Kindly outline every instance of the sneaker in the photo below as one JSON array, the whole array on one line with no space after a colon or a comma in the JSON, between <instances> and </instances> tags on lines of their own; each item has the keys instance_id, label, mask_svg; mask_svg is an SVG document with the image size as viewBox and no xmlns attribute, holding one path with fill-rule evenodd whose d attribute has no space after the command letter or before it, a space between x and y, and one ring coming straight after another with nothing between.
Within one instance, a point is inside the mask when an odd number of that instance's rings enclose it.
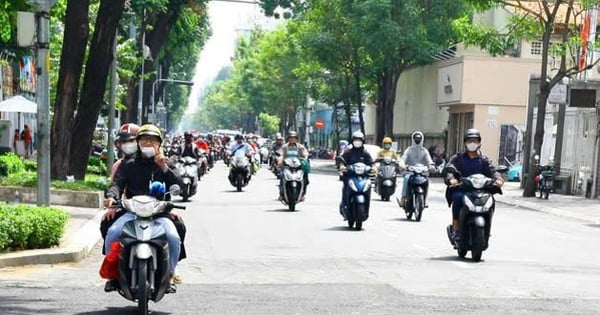
<instances>
[{"instance_id":1,"label":"sneaker","mask_svg":"<svg viewBox=\"0 0 600 315\"><path fill-rule=\"evenodd\" d=\"M118 290L119 285L118 280L114 279L110 279L112 280L108 280L105 284L104 291L107 292L112 292Z\"/></svg>"},{"instance_id":2,"label":"sneaker","mask_svg":"<svg viewBox=\"0 0 600 315\"><path fill-rule=\"evenodd\" d=\"M171 282L170 283L170 284L166 291L166 294L173 294L177 292L177 287L175 283Z\"/></svg>"},{"instance_id":3,"label":"sneaker","mask_svg":"<svg viewBox=\"0 0 600 315\"><path fill-rule=\"evenodd\" d=\"M174 285L175 284L181 284L183 281L183 279L181 275L177 274L176 273L172 280L173 280Z\"/></svg>"}]
</instances>

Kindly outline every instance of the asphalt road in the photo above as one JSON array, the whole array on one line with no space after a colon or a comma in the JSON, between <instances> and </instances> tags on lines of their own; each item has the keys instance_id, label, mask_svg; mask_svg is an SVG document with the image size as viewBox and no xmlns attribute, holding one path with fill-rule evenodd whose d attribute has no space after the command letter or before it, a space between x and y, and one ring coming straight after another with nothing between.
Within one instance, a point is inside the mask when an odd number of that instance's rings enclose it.
<instances>
[{"instance_id":1,"label":"asphalt road","mask_svg":"<svg viewBox=\"0 0 600 315\"><path fill-rule=\"evenodd\" d=\"M219 165L200 182L199 195L194 196L183 215L188 225L187 247L189 256L177 269L185 280L178 288L178 293L150 306L154 314L445 314L453 313L488 314L598 314L600 307L600 229L588 223L498 204L489 247L480 263L458 258L446 239L445 227L450 221L450 212L441 193L439 180L433 179L428 208L419 223L407 221L395 202L382 202L373 194L371 214L362 231L349 230L337 210L341 192L341 184L333 174L316 173L312 175L306 202L298 205L298 211L292 213L276 200L278 180L264 168L241 193L237 193L227 180L225 166ZM115 293L107 294L102 291L104 281L97 276L102 257L98 247L90 258L75 264L0 269L0 314L135 314L135 305Z\"/></svg>"}]
</instances>

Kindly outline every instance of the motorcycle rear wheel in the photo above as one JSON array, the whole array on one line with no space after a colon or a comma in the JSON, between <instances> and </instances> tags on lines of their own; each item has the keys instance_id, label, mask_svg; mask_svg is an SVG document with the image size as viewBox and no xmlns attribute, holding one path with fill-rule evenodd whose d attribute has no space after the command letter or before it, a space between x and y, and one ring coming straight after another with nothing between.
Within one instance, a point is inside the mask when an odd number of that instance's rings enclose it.
<instances>
[{"instance_id":1,"label":"motorcycle rear wheel","mask_svg":"<svg viewBox=\"0 0 600 315\"><path fill-rule=\"evenodd\" d=\"M137 277L138 282L137 287L138 312L139 315L147 315L149 310L148 309L149 293L150 285L148 282L148 260L138 260Z\"/></svg>"},{"instance_id":2,"label":"motorcycle rear wheel","mask_svg":"<svg viewBox=\"0 0 600 315\"><path fill-rule=\"evenodd\" d=\"M421 221L422 214L424 209L424 196L419 194L416 197L414 205L415 211L415 219L417 222Z\"/></svg>"}]
</instances>

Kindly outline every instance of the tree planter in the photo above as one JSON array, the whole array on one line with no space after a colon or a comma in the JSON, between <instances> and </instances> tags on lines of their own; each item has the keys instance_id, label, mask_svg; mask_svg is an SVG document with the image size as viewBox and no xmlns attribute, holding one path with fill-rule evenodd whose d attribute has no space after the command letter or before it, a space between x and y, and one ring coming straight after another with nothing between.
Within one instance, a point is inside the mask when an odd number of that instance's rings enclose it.
<instances>
[{"instance_id":1,"label":"tree planter","mask_svg":"<svg viewBox=\"0 0 600 315\"><path fill-rule=\"evenodd\" d=\"M102 206L103 192L99 191L94 192L76 191L51 189L50 196L50 203L54 206L59 205L76 207L95 208L99 208ZM37 188L17 187L0 186L0 202L15 202L15 192L18 191L20 198L20 202L25 203L37 203Z\"/></svg>"}]
</instances>

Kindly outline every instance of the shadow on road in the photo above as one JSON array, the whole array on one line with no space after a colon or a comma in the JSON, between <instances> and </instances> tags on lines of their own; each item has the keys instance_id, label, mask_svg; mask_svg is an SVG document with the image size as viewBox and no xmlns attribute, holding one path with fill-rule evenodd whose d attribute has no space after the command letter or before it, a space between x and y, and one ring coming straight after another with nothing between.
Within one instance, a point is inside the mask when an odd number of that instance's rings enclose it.
<instances>
[{"instance_id":1,"label":"shadow on road","mask_svg":"<svg viewBox=\"0 0 600 315\"><path fill-rule=\"evenodd\" d=\"M138 312L137 307L129 307L123 308L111 307L107 307L105 310L95 311L76 313L73 315L127 315L132 314L130 315L138 314ZM172 314L174 313L159 312L155 312L150 310L149 314L156 315L165 315Z\"/></svg>"},{"instance_id":2,"label":"shadow on road","mask_svg":"<svg viewBox=\"0 0 600 315\"><path fill-rule=\"evenodd\" d=\"M334 226L336 227L332 227L324 229L322 230L326 231L357 231L353 229L348 227L349 226Z\"/></svg>"},{"instance_id":3,"label":"shadow on road","mask_svg":"<svg viewBox=\"0 0 600 315\"><path fill-rule=\"evenodd\" d=\"M291 211L287 208L281 208L277 209L268 209L264 211L267 212L291 212L289 213L298 212L296 211Z\"/></svg>"},{"instance_id":4,"label":"shadow on road","mask_svg":"<svg viewBox=\"0 0 600 315\"><path fill-rule=\"evenodd\" d=\"M481 262L485 262L484 258L483 260L482 258L480 262L473 261L472 259L468 258L461 258L456 255L451 255L453 256L448 256L432 257L428 258L429 260L442 261L452 261L470 263L477 264Z\"/></svg>"}]
</instances>

